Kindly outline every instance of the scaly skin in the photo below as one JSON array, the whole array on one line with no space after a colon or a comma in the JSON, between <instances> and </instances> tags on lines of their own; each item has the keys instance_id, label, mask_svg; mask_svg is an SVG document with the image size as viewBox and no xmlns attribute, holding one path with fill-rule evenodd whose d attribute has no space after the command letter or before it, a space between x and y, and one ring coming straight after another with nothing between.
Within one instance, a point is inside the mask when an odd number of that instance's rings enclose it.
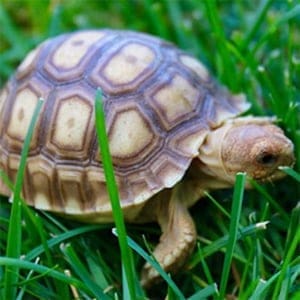
<instances>
[{"instance_id":1,"label":"scaly skin","mask_svg":"<svg viewBox=\"0 0 300 300\"><path fill-rule=\"evenodd\" d=\"M155 209L156 211L157 220L162 229L162 233L159 244L157 246L153 254L155 258L160 264L166 272L176 272L184 263L193 250L196 240L197 235L194 223L189 213L184 200L182 197L183 196L180 184L179 185L173 188L169 199L161 199L157 201ZM148 288L160 279L157 271L150 266L150 264L146 263L142 271L141 282L144 287Z\"/></svg>"}]
</instances>

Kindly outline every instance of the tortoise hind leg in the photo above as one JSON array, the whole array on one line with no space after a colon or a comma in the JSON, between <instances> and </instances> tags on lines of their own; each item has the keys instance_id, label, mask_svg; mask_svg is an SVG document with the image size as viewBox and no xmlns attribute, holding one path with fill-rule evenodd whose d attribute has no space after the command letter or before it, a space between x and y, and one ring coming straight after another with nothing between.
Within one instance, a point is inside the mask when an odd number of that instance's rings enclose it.
<instances>
[{"instance_id":1,"label":"tortoise hind leg","mask_svg":"<svg viewBox=\"0 0 300 300\"><path fill-rule=\"evenodd\" d=\"M194 223L184 202L180 199L178 191L176 187L172 190L170 199L159 199L156 203L155 207L157 216L157 220L162 230L162 234L160 238L160 241L153 253L154 256L166 272L174 273L183 265L193 249L195 244L197 235ZM151 267L150 263L146 263L142 271L141 278L141 283L146 289L159 280L159 275L157 271Z\"/></svg>"}]
</instances>

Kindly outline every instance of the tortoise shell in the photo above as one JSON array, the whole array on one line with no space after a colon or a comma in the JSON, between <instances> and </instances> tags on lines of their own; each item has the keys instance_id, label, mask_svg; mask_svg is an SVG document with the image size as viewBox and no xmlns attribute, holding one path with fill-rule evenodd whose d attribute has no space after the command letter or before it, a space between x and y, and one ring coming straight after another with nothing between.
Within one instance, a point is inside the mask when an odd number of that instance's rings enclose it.
<instances>
[{"instance_id":1,"label":"tortoise shell","mask_svg":"<svg viewBox=\"0 0 300 300\"><path fill-rule=\"evenodd\" d=\"M161 39L145 34L128 31L106 30L84 30L48 39L29 54L3 89L0 96L0 168L14 181L19 164L21 148L39 96L45 99L33 136L27 161L23 189L23 196L29 204L38 208L73 215L108 215L111 211L94 124L94 101L97 87L101 87L103 92L106 123L111 151L122 207L130 212L132 206L140 206L161 190L173 186L182 179L192 160L196 155L208 131L219 126L225 119L234 117L248 108L243 96L234 96L215 83L204 66L193 57ZM10 195L8 188L0 180L0 193Z\"/></svg>"}]
</instances>

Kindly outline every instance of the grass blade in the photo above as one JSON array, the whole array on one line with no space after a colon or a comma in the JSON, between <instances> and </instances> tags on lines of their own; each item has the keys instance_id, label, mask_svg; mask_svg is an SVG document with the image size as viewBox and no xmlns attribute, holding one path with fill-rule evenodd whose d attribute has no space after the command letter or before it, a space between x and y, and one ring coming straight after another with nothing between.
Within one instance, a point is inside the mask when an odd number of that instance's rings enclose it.
<instances>
[{"instance_id":1,"label":"grass blade","mask_svg":"<svg viewBox=\"0 0 300 300\"><path fill-rule=\"evenodd\" d=\"M201 254L198 252L191 260L191 261L188 266L189 269L194 268L202 259L211 255L214 253L219 251L226 246L229 242L230 236L226 235L224 237L220 238L214 242L202 248ZM258 222L260 223L252 224L244 228L239 230L237 234L237 240L256 234L257 232L261 230L265 230L267 225L270 222Z\"/></svg>"},{"instance_id":2,"label":"grass blade","mask_svg":"<svg viewBox=\"0 0 300 300\"><path fill-rule=\"evenodd\" d=\"M224 261L222 274L220 286L220 294L219 299L225 299L226 288L228 280L230 268L234 250L236 243L238 234L238 230L239 222L241 211L243 199L244 187L245 183L246 175L245 173L238 173L236 176L236 183L235 181L233 200L231 215L231 221L229 231L229 239Z\"/></svg>"},{"instance_id":3,"label":"grass blade","mask_svg":"<svg viewBox=\"0 0 300 300\"><path fill-rule=\"evenodd\" d=\"M292 177L297 181L300 182L300 174L296 172L296 171L289 167L279 167L280 169L281 170L287 174L288 175Z\"/></svg>"},{"instance_id":4,"label":"grass blade","mask_svg":"<svg viewBox=\"0 0 300 300\"><path fill-rule=\"evenodd\" d=\"M13 192L14 188L14 185L10 180L4 171L0 169L0 178L3 182L9 189L9 190Z\"/></svg>"},{"instance_id":5,"label":"grass blade","mask_svg":"<svg viewBox=\"0 0 300 300\"><path fill-rule=\"evenodd\" d=\"M110 197L113 214L114 219L118 233L118 237L121 253L122 261L124 265L124 269L126 276L130 296L132 300L136 299L135 280L132 254L127 244L127 237L123 214L120 203L118 192L118 188L115 180L113 168L112 159L109 150L108 139L106 131L104 111L103 107L102 98L102 93L99 88L96 93L95 103L96 123L96 129L98 137L98 141L102 157L103 167L104 169L108 192Z\"/></svg>"},{"instance_id":6,"label":"grass blade","mask_svg":"<svg viewBox=\"0 0 300 300\"><path fill-rule=\"evenodd\" d=\"M195 293L195 294L188 298L188 300L194 300L207 299L207 298L212 296L216 294L218 294L218 289L216 284L214 283L206 287Z\"/></svg>"},{"instance_id":7,"label":"grass blade","mask_svg":"<svg viewBox=\"0 0 300 300\"><path fill-rule=\"evenodd\" d=\"M176 295L177 295L178 299L185 299L184 295L183 295L179 289L170 277L162 268L156 260L149 255L133 240L129 237L127 237L127 242L130 247L148 262L150 263L152 267L156 269ZM113 233L118 236L117 232L113 229Z\"/></svg>"},{"instance_id":8,"label":"grass blade","mask_svg":"<svg viewBox=\"0 0 300 300\"><path fill-rule=\"evenodd\" d=\"M253 54L257 52L261 47L261 46L267 42L271 35L272 35L287 22L294 18L298 17L300 13L300 4L296 5L289 11L285 13L282 17L277 19L272 26L270 26L263 36L261 38L259 42L257 42L255 48L251 50Z\"/></svg>"},{"instance_id":9,"label":"grass blade","mask_svg":"<svg viewBox=\"0 0 300 300\"><path fill-rule=\"evenodd\" d=\"M177 0L167 0L165 1L169 17L169 18L173 24L173 26L178 43L183 47L188 45L188 41L186 36L183 31L183 24L182 22L183 18L180 7L180 2Z\"/></svg>"},{"instance_id":10,"label":"grass blade","mask_svg":"<svg viewBox=\"0 0 300 300\"><path fill-rule=\"evenodd\" d=\"M285 248L284 258L286 258L288 254L289 250L290 252L291 250L293 242L298 233L299 236L299 231L300 231L299 227L300 221L300 201L297 206L292 210L289 226L288 228L286 241ZM300 244L298 245L299 247L300 245Z\"/></svg>"},{"instance_id":11,"label":"grass blade","mask_svg":"<svg viewBox=\"0 0 300 300\"><path fill-rule=\"evenodd\" d=\"M12 258L19 258L21 254L22 233L21 228L21 209L22 204L21 193L26 164L27 155L29 151L30 143L33 133L35 125L38 119L41 108L43 103L43 99L39 99L35 108L32 119L31 119L24 142L21 154L20 162L18 170L16 177L16 180L12 197L12 206L9 226L8 231L8 239L7 243L6 256ZM16 299L16 286L15 286L18 281L19 273L18 267L8 267L7 265L5 272L4 282L4 286L3 299Z\"/></svg>"},{"instance_id":12,"label":"grass blade","mask_svg":"<svg viewBox=\"0 0 300 300\"><path fill-rule=\"evenodd\" d=\"M202 269L203 269L203 273L205 274L205 277L209 284L214 284L214 282L213 277L209 268L206 262L204 256L203 258L202 250L200 246L200 243L197 244L198 252L197 250L198 255L201 259L200 261Z\"/></svg>"},{"instance_id":13,"label":"grass blade","mask_svg":"<svg viewBox=\"0 0 300 300\"><path fill-rule=\"evenodd\" d=\"M66 242L67 240L92 231L99 230L99 229L101 225L86 225L88 226L83 226L60 234L48 240L47 241L47 248L51 248L63 242ZM40 255L45 251L44 245L40 245L28 252L25 257L26 260L32 260L39 256Z\"/></svg>"},{"instance_id":14,"label":"grass blade","mask_svg":"<svg viewBox=\"0 0 300 300\"><path fill-rule=\"evenodd\" d=\"M168 40L170 40L170 34L168 29L169 29L166 25L164 20L165 16L162 10L162 2L158 2L154 3L153 2L152 0L144 0L143 4L148 15L154 32L159 36Z\"/></svg>"},{"instance_id":15,"label":"grass blade","mask_svg":"<svg viewBox=\"0 0 300 300\"><path fill-rule=\"evenodd\" d=\"M90 290L97 298L98 299L108 300L109 298L104 294L99 286L91 279L89 274L86 268L78 257L72 246L69 244L61 246L61 250L67 258L69 263L72 267L73 269L76 273Z\"/></svg>"},{"instance_id":16,"label":"grass blade","mask_svg":"<svg viewBox=\"0 0 300 300\"><path fill-rule=\"evenodd\" d=\"M252 27L250 27L248 32L246 32L244 40L242 42L241 47L242 51L249 48L249 45L258 30L263 22L268 12L269 7L272 5L273 1L274 0L264 0L260 6L261 7L258 7L256 16L254 21Z\"/></svg>"},{"instance_id":17,"label":"grass blade","mask_svg":"<svg viewBox=\"0 0 300 300\"><path fill-rule=\"evenodd\" d=\"M281 299L279 296L280 290L282 290L284 283L287 279L285 278L290 277L290 272L289 268L292 262L293 255L297 253L297 246L299 249L300 240L299 219L299 209L296 208L293 213L291 224L292 225L296 225L297 230L296 231L294 236L292 240L290 240L287 248L286 252L281 268L278 280L277 280L275 288L273 294L273 299ZM291 239L290 235L288 239Z\"/></svg>"},{"instance_id":18,"label":"grass blade","mask_svg":"<svg viewBox=\"0 0 300 300\"><path fill-rule=\"evenodd\" d=\"M261 280L257 286L255 290L249 299L249 300L266 299L265 297L264 297L268 290L272 288L272 285L276 279L280 276L281 272L282 271L280 271L276 273L266 281ZM291 277L298 278L300 274L300 265L296 265L296 266L290 268L289 272L291 275ZM280 298L270 298L276 300Z\"/></svg>"},{"instance_id":19,"label":"grass blade","mask_svg":"<svg viewBox=\"0 0 300 300\"><path fill-rule=\"evenodd\" d=\"M237 77L233 63L232 57L228 49L227 44L226 36L224 31L224 27L221 21L220 16L218 12L216 0L204 0L206 14L213 32L216 42L219 47L219 51L217 59L217 63L218 73L220 77L221 81L225 82L231 90L237 90L236 83L238 82ZM228 80L229 76L232 80Z\"/></svg>"},{"instance_id":20,"label":"grass blade","mask_svg":"<svg viewBox=\"0 0 300 300\"><path fill-rule=\"evenodd\" d=\"M90 294L90 291L82 282L75 278L64 274L51 268L34 263L14 258L0 257L0 266L6 266L11 268L20 269L27 269L43 275L46 276L46 275L53 278L57 279L68 284L73 285L78 288L87 293ZM16 299L14 298L2 298L5 299Z\"/></svg>"}]
</instances>

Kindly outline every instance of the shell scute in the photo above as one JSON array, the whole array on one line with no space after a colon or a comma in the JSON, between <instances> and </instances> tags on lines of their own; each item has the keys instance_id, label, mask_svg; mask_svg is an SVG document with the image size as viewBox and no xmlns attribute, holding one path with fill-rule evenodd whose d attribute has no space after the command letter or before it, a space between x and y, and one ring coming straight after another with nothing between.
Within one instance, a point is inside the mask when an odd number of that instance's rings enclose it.
<instances>
[{"instance_id":1,"label":"shell scute","mask_svg":"<svg viewBox=\"0 0 300 300\"><path fill-rule=\"evenodd\" d=\"M47 127L53 129L46 132L47 137L45 143L45 151L49 152L54 157L58 157L70 159L85 160L89 160L90 145L94 130L93 121L94 123L93 103L92 102L93 94L82 85L76 84L66 88L57 89L49 102L44 104L49 107L48 117L49 123Z\"/></svg>"},{"instance_id":2,"label":"shell scute","mask_svg":"<svg viewBox=\"0 0 300 300\"><path fill-rule=\"evenodd\" d=\"M179 59L181 62L183 64L188 68L192 70L199 78L205 82L209 82L211 78L209 74L208 70L201 62L190 56L185 54L179 56Z\"/></svg>"},{"instance_id":3,"label":"shell scute","mask_svg":"<svg viewBox=\"0 0 300 300\"><path fill-rule=\"evenodd\" d=\"M6 143L7 152L20 153L26 134L36 106L39 98L45 99L50 94L51 86L38 78L33 76L18 86L8 94L7 99L9 99L9 105L7 105L6 113L3 118L3 122L0 127L3 126L3 131L2 135L3 143ZM37 124L34 130L30 146L30 151L35 152L38 145L38 141L41 121L41 116L38 116Z\"/></svg>"},{"instance_id":4,"label":"shell scute","mask_svg":"<svg viewBox=\"0 0 300 300\"><path fill-rule=\"evenodd\" d=\"M90 105L76 95L62 100L60 102L55 121L56 125L53 131L51 140L57 147L65 150L74 151L82 151L85 143L86 132L88 127L89 121L91 117L92 109Z\"/></svg>"},{"instance_id":5,"label":"shell scute","mask_svg":"<svg viewBox=\"0 0 300 300\"><path fill-rule=\"evenodd\" d=\"M26 76L32 72L36 66L38 59L38 57L42 47L42 45L40 46L29 52L29 53L17 69L16 76L17 79L20 79Z\"/></svg>"},{"instance_id":6,"label":"shell scute","mask_svg":"<svg viewBox=\"0 0 300 300\"><path fill-rule=\"evenodd\" d=\"M190 83L187 79L182 76L178 74L174 74L167 82L160 83L159 87L153 87L154 93L152 90L151 93L149 103L159 116L162 123L166 130L169 130L179 124L186 120L196 116L197 112L197 107L199 107L200 99L202 95L200 91Z\"/></svg>"},{"instance_id":7,"label":"shell scute","mask_svg":"<svg viewBox=\"0 0 300 300\"><path fill-rule=\"evenodd\" d=\"M54 81L70 81L83 76L88 62L97 50L95 44L105 38L105 32L99 31L94 31L84 31L56 38L48 42L53 48L45 58L45 62L42 68Z\"/></svg>"},{"instance_id":8,"label":"shell scute","mask_svg":"<svg viewBox=\"0 0 300 300\"><path fill-rule=\"evenodd\" d=\"M143 113L137 105L120 109L121 108L116 109L111 124L108 129L110 152L116 164L121 167L128 165L126 164L132 165L134 161L139 162L146 158L157 146L161 140L159 136L155 131L155 127L151 125L151 121L147 115Z\"/></svg>"},{"instance_id":9,"label":"shell scute","mask_svg":"<svg viewBox=\"0 0 300 300\"><path fill-rule=\"evenodd\" d=\"M117 48L112 46L110 50L109 47L106 52L92 71L90 78L95 86L101 86L104 92L111 94L126 93L137 90L140 84L154 72L158 66L159 59L157 51L149 45L140 41L136 41L136 39L129 40L122 44Z\"/></svg>"},{"instance_id":10,"label":"shell scute","mask_svg":"<svg viewBox=\"0 0 300 300\"><path fill-rule=\"evenodd\" d=\"M50 210L54 208L58 209L58 208L54 199L58 199L54 193L53 184L55 181L54 175L55 171L55 167L54 162L51 161L39 156L35 156L28 158L26 170L28 175L26 180L30 180L30 184L23 186L26 190L25 194L29 195L25 200L31 205L33 205L37 208L46 210ZM28 185L32 188L27 188Z\"/></svg>"},{"instance_id":11,"label":"shell scute","mask_svg":"<svg viewBox=\"0 0 300 300\"><path fill-rule=\"evenodd\" d=\"M89 192L90 201L90 211L109 211L111 208L109 199L108 195L106 191L106 184L105 177L103 172L99 172L99 168L90 168L86 170L86 179Z\"/></svg>"},{"instance_id":12,"label":"shell scute","mask_svg":"<svg viewBox=\"0 0 300 300\"><path fill-rule=\"evenodd\" d=\"M186 171L186 167L185 164L188 160L188 159L181 158L179 161L178 157L174 157L169 153L162 153L164 154L160 154L160 159L155 161L151 166L150 168L153 173L157 179L160 183L162 185L169 188L173 186L174 182L178 182L182 176L182 174Z\"/></svg>"}]
</instances>

